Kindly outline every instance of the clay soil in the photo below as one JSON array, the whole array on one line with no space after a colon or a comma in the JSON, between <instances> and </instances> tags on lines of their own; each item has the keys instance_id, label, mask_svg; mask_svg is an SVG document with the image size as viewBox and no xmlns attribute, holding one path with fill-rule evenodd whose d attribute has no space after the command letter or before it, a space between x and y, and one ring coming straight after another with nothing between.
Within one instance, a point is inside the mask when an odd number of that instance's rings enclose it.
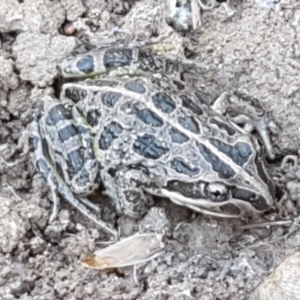
<instances>
[{"instance_id":1,"label":"clay soil","mask_svg":"<svg viewBox=\"0 0 300 300\"><path fill-rule=\"evenodd\" d=\"M245 222L210 218L176 205L166 200L156 200L156 206L163 207L170 225L165 237L165 251L161 256L137 267L138 285L133 281L133 268L104 271L90 270L81 265L80 261L86 254L102 247L110 237L62 200L58 219L54 223L49 223L52 206L51 195L43 178L36 171L32 162L32 150L19 164L12 164L23 158L21 151L17 150L18 141L32 118L33 109L37 106L39 96L50 93L57 83L57 60L72 50L77 43L72 25L66 29L65 24L72 24L79 29L78 39L96 44L103 41L102 31L111 32L115 28L124 28L131 10L138 4L147 7L148 1L94 1L2 0L0 6L0 187L1 194L0 225L0 299L44 300L141 299L197 299L206 300L247 299L256 286L273 270L284 257L297 251L300 245L300 234L297 224L293 227L282 225L241 230ZM298 216L298 177L295 168L290 178L279 166L283 157L288 154L297 154L300 138L300 93L300 7L297 0L284 0L276 6L273 2L249 0L243 1L230 0L218 4L214 9L201 11L201 26L195 31L191 30L181 37L186 58L197 59L201 66L199 82L203 90L214 98L224 90L231 91L236 89L259 99L274 119L280 130L277 137L273 141L277 159L270 163L270 172L276 181L278 189L277 201L285 195L281 210L277 209L258 220L247 220L257 223L284 219ZM117 216L109 200L101 197L94 197L103 209L101 215L104 220L119 227L122 237L129 236L138 231L139 220L131 220L122 216ZM142 32L148 37L154 34L150 23L148 32ZM226 10L225 3L232 12ZM281 175L285 180L279 181Z\"/></svg>"}]
</instances>

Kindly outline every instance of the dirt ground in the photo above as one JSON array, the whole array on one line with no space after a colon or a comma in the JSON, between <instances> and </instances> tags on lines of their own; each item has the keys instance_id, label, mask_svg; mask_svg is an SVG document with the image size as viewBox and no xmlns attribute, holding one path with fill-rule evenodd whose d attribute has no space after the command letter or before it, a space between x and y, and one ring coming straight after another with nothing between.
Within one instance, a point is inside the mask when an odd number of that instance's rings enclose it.
<instances>
[{"instance_id":1,"label":"dirt ground","mask_svg":"<svg viewBox=\"0 0 300 300\"><path fill-rule=\"evenodd\" d=\"M1 204L0 216L0 298L4 300L17 299L47 300L52 299L102 299L199 299L203 300L248 299L251 292L278 264L287 255L297 252L300 246L300 234L298 226L288 222L275 226L264 226L246 230L238 229L246 222L214 219L193 212L164 200L157 200L156 206L163 207L170 224L165 237L165 252L157 258L137 268L138 285L134 284L132 267L105 272L85 268L79 263L85 254L101 247L110 238L95 225L62 201L58 220L49 224L51 209L51 195L41 175L36 172L30 158L16 165L10 164L23 157L16 149L18 141L32 117L32 111L38 101L38 96L51 93L57 76L57 61L76 46L75 27L79 40L96 45L114 38L114 31L123 30L132 33L136 39L142 40L161 33L159 1L85 0L53 0L2 0L0 4L0 167ZM273 117L280 130L273 142L276 153L276 160L270 163L270 170L278 188L277 200L282 199L282 205L255 223L288 219L299 216L300 174L297 164L280 167L284 155L297 155L300 141L300 93L300 5L297 0L283 0L276 6L272 1L244 0L217 3L216 8L201 11L201 24L197 30L191 30L183 36L177 35L176 44L189 59L197 59L200 67L196 84L214 97L224 91L238 90L258 98ZM122 217L117 217L109 201L100 197L103 220L119 226L122 237L129 236L138 230L139 220L135 221Z\"/></svg>"}]
</instances>

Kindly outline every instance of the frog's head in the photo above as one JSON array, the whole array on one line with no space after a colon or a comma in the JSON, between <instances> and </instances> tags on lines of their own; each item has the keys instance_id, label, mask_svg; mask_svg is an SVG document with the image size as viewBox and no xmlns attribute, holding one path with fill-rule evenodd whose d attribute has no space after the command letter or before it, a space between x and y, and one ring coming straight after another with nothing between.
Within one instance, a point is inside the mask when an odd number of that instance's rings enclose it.
<instances>
[{"instance_id":1,"label":"frog's head","mask_svg":"<svg viewBox=\"0 0 300 300\"><path fill-rule=\"evenodd\" d=\"M274 205L275 188L272 181L265 167L263 159L259 156L249 136L239 136L237 141L231 144L212 138L206 143L198 143L198 149L201 154L199 161L202 169L197 170L198 174L192 179L183 180L176 176L167 182L162 194L178 203L208 214L223 217L237 217L242 215L262 212L267 210ZM183 172L183 167L180 165L179 171Z\"/></svg>"}]
</instances>

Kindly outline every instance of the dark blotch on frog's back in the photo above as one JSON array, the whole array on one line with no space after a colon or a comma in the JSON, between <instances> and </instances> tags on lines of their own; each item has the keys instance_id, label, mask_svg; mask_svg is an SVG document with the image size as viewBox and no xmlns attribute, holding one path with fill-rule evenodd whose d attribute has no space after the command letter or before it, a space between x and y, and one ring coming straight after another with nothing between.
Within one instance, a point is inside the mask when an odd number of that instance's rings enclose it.
<instances>
[{"instance_id":1,"label":"dark blotch on frog's back","mask_svg":"<svg viewBox=\"0 0 300 300\"><path fill-rule=\"evenodd\" d=\"M182 106L186 108L196 115L202 115L203 113L202 109L191 100L188 96L184 95L180 95L180 97L182 101Z\"/></svg>"},{"instance_id":2,"label":"dark blotch on frog's back","mask_svg":"<svg viewBox=\"0 0 300 300\"><path fill-rule=\"evenodd\" d=\"M234 170L228 165L224 162L208 148L203 144L199 143L197 145L200 155L204 157L205 160L210 164L212 168L220 177L221 178L228 179L233 178L236 174Z\"/></svg>"},{"instance_id":3,"label":"dark blotch on frog's back","mask_svg":"<svg viewBox=\"0 0 300 300\"><path fill-rule=\"evenodd\" d=\"M173 112L176 107L176 104L168 94L164 92L158 92L152 96L152 100L156 108L160 109L163 112L167 114Z\"/></svg>"},{"instance_id":4,"label":"dark blotch on frog's back","mask_svg":"<svg viewBox=\"0 0 300 300\"><path fill-rule=\"evenodd\" d=\"M109 91L101 93L101 100L104 105L110 108L114 107L115 105L122 96L122 94L117 92Z\"/></svg>"},{"instance_id":5,"label":"dark blotch on frog's back","mask_svg":"<svg viewBox=\"0 0 300 300\"><path fill-rule=\"evenodd\" d=\"M146 124L155 127L162 127L164 123L162 119L154 112L151 110L147 108L141 109L136 106L134 106L133 109L134 114L136 115L138 119L139 119Z\"/></svg>"},{"instance_id":6,"label":"dark blotch on frog's back","mask_svg":"<svg viewBox=\"0 0 300 300\"><path fill-rule=\"evenodd\" d=\"M87 123L91 126L93 127L97 125L99 121L99 120L101 117L101 113L99 109L89 109L87 112L86 119Z\"/></svg>"},{"instance_id":7,"label":"dark blotch on frog's back","mask_svg":"<svg viewBox=\"0 0 300 300\"><path fill-rule=\"evenodd\" d=\"M213 146L214 146L220 151L225 154L229 157L237 164L240 166L242 166L249 160L253 153L251 148L248 143L242 142L237 142L236 144L232 145L229 144L222 141L218 139L212 138L209 139Z\"/></svg>"},{"instance_id":8,"label":"dark blotch on frog's back","mask_svg":"<svg viewBox=\"0 0 300 300\"><path fill-rule=\"evenodd\" d=\"M98 143L100 149L103 150L107 150L111 147L113 140L118 138L121 133L122 135L123 129L123 127L118 123L114 121L112 121L112 122L105 126L100 136Z\"/></svg>"},{"instance_id":9,"label":"dark blotch on frog's back","mask_svg":"<svg viewBox=\"0 0 300 300\"><path fill-rule=\"evenodd\" d=\"M86 74L90 74L94 72L95 68L95 65L93 56L87 55L77 60L76 67L82 72Z\"/></svg>"},{"instance_id":10,"label":"dark blotch on frog's back","mask_svg":"<svg viewBox=\"0 0 300 300\"><path fill-rule=\"evenodd\" d=\"M140 94L144 94L146 92L145 83L142 79L135 79L137 80L132 80L127 82L124 84L124 88L130 91Z\"/></svg>"},{"instance_id":11,"label":"dark blotch on frog's back","mask_svg":"<svg viewBox=\"0 0 300 300\"><path fill-rule=\"evenodd\" d=\"M163 145L161 142L157 140L155 136L148 134L144 134L143 136L139 136L133 145L133 150L138 154L148 159L157 159L169 152L169 148Z\"/></svg>"},{"instance_id":12,"label":"dark blotch on frog's back","mask_svg":"<svg viewBox=\"0 0 300 300\"><path fill-rule=\"evenodd\" d=\"M195 119L195 118L191 116L188 116L184 117L179 117L178 120L179 124L185 128L186 129L196 134L200 133L199 125Z\"/></svg>"},{"instance_id":13,"label":"dark blotch on frog's back","mask_svg":"<svg viewBox=\"0 0 300 300\"><path fill-rule=\"evenodd\" d=\"M132 49L128 49L125 48L121 49L110 49L105 52L103 59L103 63L106 69L112 68L125 66L129 66L131 63L133 59L133 53Z\"/></svg>"},{"instance_id":14,"label":"dark blotch on frog's back","mask_svg":"<svg viewBox=\"0 0 300 300\"><path fill-rule=\"evenodd\" d=\"M87 91L83 88L77 87L71 86L73 87L67 87L64 91L64 96L69 99L76 103L80 101L85 99L87 95Z\"/></svg>"},{"instance_id":15,"label":"dark blotch on frog's back","mask_svg":"<svg viewBox=\"0 0 300 300\"><path fill-rule=\"evenodd\" d=\"M191 177L195 176L196 175L200 172L200 169L197 167L193 167L188 164L182 157L174 157L170 163L171 164L171 168L175 170L176 172L187 175Z\"/></svg>"},{"instance_id":16,"label":"dark blotch on frog's back","mask_svg":"<svg viewBox=\"0 0 300 300\"><path fill-rule=\"evenodd\" d=\"M170 134L173 143L182 144L188 141L189 140L188 136L181 132L177 129L172 127L169 131L169 136Z\"/></svg>"},{"instance_id":17,"label":"dark blotch on frog's back","mask_svg":"<svg viewBox=\"0 0 300 300\"><path fill-rule=\"evenodd\" d=\"M65 120L72 120L73 116L72 115L72 111L61 104L53 106L51 109L50 109L46 118L46 124L50 126L54 126L58 124L60 121Z\"/></svg>"}]
</instances>

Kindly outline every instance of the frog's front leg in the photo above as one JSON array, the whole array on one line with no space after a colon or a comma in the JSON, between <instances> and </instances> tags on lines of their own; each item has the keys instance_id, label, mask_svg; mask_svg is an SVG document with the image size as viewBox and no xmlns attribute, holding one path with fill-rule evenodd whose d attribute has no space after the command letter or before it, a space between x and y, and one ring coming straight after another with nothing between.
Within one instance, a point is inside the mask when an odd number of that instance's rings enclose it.
<instances>
[{"instance_id":1,"label":"frog's front leg","mask_svg":"<svg viewBox=\"0 0 300 300\"><path fill-rule=\"evenodd\" d=\"M101 177L103 181L106 190L105 190L104 194L108 196L113 200L117 210L119 214L124 214L130 217L134 218L138 218L145 214L148 211L149 207L153 205L153 201L152 196L145 193L145 188L150 179L140 170L132 169L124 169L114 172L110 168L109 172L105 172L101 173Z\"/></svg>"},{"instance_id":2,"label":"frog's front leg","mask_svg":"<svg viewBox=\"0 0 300 300\"><path fill-rule=\"evenodd\" d=\"M211 108L218 113L229 117L230 120L237 129L242 130L238 125L243 125L244 132L251 133L254 129L258 132L265 146L268 156L272 159L275 157L270 139L270 134L278 134L278 129L276 125L267 112L265 112L260 103L257 99L252 97L248 95L237 92L230 94L225 92L217 99L216 99Z\"/></svg>"}]
</instances>

